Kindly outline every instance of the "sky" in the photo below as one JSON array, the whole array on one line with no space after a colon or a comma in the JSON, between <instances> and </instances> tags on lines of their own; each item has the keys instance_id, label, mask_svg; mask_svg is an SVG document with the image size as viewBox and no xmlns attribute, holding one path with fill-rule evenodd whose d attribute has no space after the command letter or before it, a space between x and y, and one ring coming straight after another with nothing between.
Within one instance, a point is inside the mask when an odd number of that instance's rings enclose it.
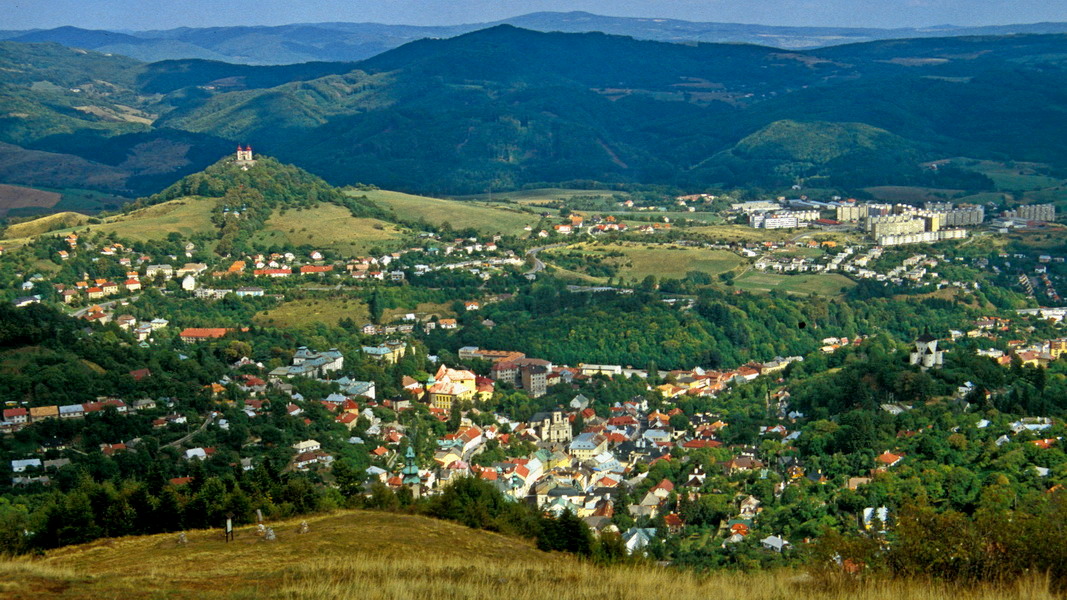
<instances>
[{"instance_id":1,"label":"sky","mask_svg":"<svg viewBox=\"0 0 1067 600\"><path fill-rule=\"evenodd\" d=\"M921 27L946 24L961 25L993 25L1067 20L1067 0L376 0L0 0L0 29L48 28L69 25L92 29L132 30L163 29L184 26L276 25L333 21L423 25L445 25L488 22L538 11L564 11L581 10L601 15L798 26Z\"/></svg>"}]
</instances>

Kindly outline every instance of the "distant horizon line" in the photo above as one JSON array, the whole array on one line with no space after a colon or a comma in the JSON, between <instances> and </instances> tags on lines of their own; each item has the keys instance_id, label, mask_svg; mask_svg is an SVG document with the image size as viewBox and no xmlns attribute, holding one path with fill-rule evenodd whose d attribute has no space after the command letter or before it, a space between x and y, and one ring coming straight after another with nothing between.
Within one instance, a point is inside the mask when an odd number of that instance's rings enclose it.
<instances>
[{"instance_id":1,"label":"distant horizon line","mask_svg":"<svg viewBox=\"0 0 1067 600\"><path fill-rule=\"evenodd\" d=\"M247 28L276 28L296 26L357 25L376 25L396 27L431 28L447 28L502 24L510 20L537 15L585 15L602 18L641 21L641 20L698 24L732 25L752 27L766 27L788 29L825 29L891 31L927 31L999 27L1028 26L1048 24L1063 24L1067 21L1046 20L1025 22L1005 22L965 25L946 23L905 26L830 25L822 24L792 25L755 22L690 20L667 17L645 16L622 16L594 13L586 11L534 11L489 21L469 21L441 24L427 24L375 21L299 21L271 24L176 25L172 27L140 29L123 27L88 27L70 23L59 24L47 27L39 27L4 29L9 32L32 32L68 28L90 31L107 31L117 33L141 33L162 32L184 29Z\"/></svg>"}]
</instances>

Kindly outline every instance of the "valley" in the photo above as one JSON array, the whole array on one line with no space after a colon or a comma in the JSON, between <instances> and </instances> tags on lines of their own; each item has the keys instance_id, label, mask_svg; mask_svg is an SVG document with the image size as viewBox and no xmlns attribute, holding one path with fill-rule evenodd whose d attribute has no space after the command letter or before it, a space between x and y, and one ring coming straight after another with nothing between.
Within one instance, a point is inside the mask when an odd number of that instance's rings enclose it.
<instances>
[{"instance_id":1,"label":"valley","mask_svg":"<svg viewBox=\"0 0 1067 600\"><path fill-rule=\"evenodd\" d=\"M1067 177L1064 24L886 29L744 25L539 12L480 25L394 26L360 23L103 31L65 27L0 34L0 598L652 598L1062 599L1067 588L1067 450Z\"/></svg>"}]
</instances>

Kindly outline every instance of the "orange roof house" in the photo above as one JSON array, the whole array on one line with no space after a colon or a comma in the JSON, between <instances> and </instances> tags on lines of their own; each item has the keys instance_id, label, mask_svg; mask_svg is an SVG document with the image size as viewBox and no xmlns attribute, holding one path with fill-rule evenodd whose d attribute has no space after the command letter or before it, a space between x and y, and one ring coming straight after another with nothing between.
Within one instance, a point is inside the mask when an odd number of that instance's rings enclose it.
<instances>
[{"instance_id":1,"label":"orange roof house","mask_svg":"<svg viewBox=\"0 0 1067 600\"><path fill-rule=\"evenodd\" d=\"M184 341L198 341L221 338L233 330L222 328L185 328L180 334L180 338Z\"/></svg>"}]
</instances>

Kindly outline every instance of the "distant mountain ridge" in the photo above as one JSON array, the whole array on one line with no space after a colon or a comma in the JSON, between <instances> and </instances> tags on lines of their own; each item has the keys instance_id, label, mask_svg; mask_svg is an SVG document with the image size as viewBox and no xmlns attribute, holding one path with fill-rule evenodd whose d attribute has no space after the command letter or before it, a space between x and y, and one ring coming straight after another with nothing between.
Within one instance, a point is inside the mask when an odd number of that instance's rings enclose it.
<instances>
[{"instance_id":1,"label":"distant mountain ridge","mask_svg":"<svg viewBox=\"0 0 1067 600\"><path fill-rule=\"evenodd\" d=\"M150 63L47 43L0 42L0 129L0 182L40 186L59 174L113 194L148 195L218 159L239 142L310 171L334 185L364 183L404 192L452 195L550 185L651 184L704 190L715 186L778 189L800 183L847 192L875 185L906 185L983 191L990 180L947 169L922 169L924 162L955 156L1046 163L1049 169L1067 170L1061 141L1067 134L1067 34L955 37L867 42L797 52L746 44L673 44L598 33L546 33L501 25L451 38L418 40L363 61L257 66L191 59Z\"/></svg>"},{"instance_id":2,"label":"distant mountain ridge","mask_svg":"<svg viewBox=\"0 0 1067 600\"><path fill-rule=\"evenodd\" d=\"M393 25L374 23L303 23L278 26L186 27L167 30L137 31L90 30L67 26L44 30L0 31L0 40L24 42L55 42L67 46L127 56L149 62L172 59L201 59L253 65L288 64L316 61L356 61L365 59L418 39L452 37L502 24L538 31L576 33L597 32L672 43L747 43L787 49L803 49L885 39L988 35L1067 33L1067 23L1044 23L975 27L944 26L896 29L775 26L650 18L610 17L577 11L573 12L536 12L494 22L444 26Z\"/></svg>"}]
</instances>

